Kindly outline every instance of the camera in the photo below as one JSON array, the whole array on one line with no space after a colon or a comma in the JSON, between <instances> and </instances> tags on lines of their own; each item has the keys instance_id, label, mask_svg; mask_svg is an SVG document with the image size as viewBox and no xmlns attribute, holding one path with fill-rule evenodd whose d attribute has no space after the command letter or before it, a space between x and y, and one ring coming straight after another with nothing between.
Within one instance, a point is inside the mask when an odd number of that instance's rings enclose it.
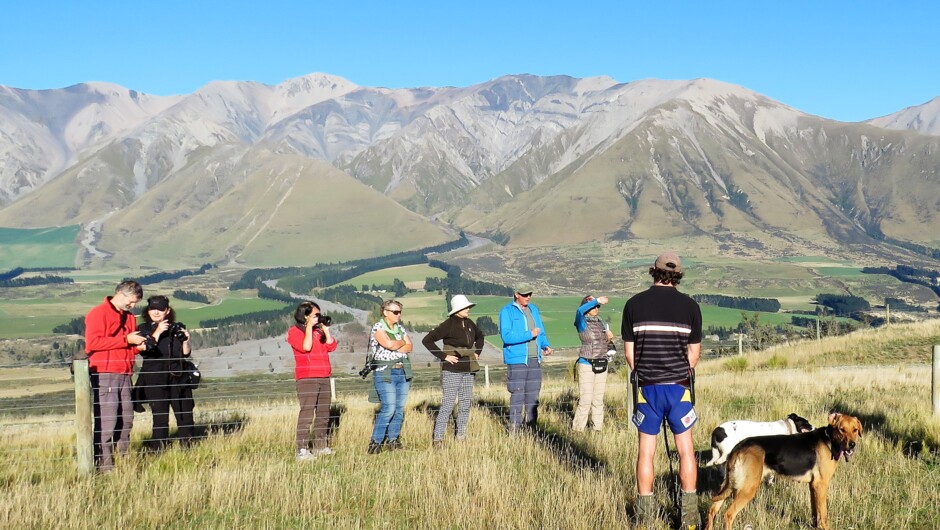
<instances>
[{"instance_id":1,"label":"camera","mask_svg":"<svg viewBox=\"0 0 940 530\"><path fill-rule=\"evenodd\" d=\"M318 317L318 324L329 327L332 323L332 319L329 315L319 314Z\"/></svg>"},{"instance_id":2,"label":"camera","mask_svg":"<svg viewBox=\"0 0 940 530\"><path fill-rule=\"evenodd\" d=\"M366 362L364 366L358 373L359 376L364 379L374 370L374 364L370 362Z\"/></svg>"},{"instance_id":3,"label":"camera","mask_svg":"<svg viewBox=\"0 0 940 530\"><path fill-rule=\"evenodd\" d=\"M187 340L187 336L185 332L186 326L179 322L171 322L167 330L170 336L182 342Z\"/></svg>"}]
</instances>

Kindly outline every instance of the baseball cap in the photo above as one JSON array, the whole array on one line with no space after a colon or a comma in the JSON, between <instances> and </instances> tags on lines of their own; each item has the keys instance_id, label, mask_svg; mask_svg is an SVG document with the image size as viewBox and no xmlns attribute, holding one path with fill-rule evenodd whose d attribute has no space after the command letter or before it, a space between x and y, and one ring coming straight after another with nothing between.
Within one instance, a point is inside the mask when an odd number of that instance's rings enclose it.
<instances>
[{"instance_id":1,"label":"baseball cap","mask_svg":"<svg viewBox=\"0 0 940 530\"><path fill-rule=\"evenodd\" d=\"M654 266L656 269L672 271L679 273L682 273L682 268L680 258L675 252L667 251L658 256L654 262Z\"/></svg>"}]
</instances>

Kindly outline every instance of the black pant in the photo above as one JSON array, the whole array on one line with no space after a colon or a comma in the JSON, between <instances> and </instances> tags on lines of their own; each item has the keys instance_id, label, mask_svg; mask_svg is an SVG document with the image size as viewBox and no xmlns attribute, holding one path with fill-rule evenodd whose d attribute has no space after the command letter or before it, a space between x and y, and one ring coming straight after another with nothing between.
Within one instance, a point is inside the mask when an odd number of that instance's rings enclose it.
<instances>
[{"instance_id":1,"label":"black pant","mask_svg":"<svg viewBox=\"0 0 940 530\"><path fill-rule=\"evenodd\" d=\"M192 390L175 383L176 378L171 376L170 384L163 386L157 386L147 389L147 397L150 403L153 416L152 440L156 443L162 445L169 439L169 410L172 405L178 428L178 437L183 440L192 439L194 427L193 414L194 402L192 396Z\"/></svg>"}]
</instances>

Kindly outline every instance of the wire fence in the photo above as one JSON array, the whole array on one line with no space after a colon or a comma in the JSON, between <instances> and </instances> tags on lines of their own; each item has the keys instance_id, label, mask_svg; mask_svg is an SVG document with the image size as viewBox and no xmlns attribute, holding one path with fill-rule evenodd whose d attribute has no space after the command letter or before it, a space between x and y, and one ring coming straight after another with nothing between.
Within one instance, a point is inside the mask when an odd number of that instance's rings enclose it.
<instances>
[{"instance_id":1,"label":"wire fence","mask_svg":"<svg viewBox=\"0 0 940 530\"><path fill-rule=\"evenodd\" d=\"M180 441L176 407L191 398L193 415L192 438L199 440L215 433L235 432L245 420L248 408L255 414L257 404L270 404L274 407L298 407L296 382L292 374L213 378L207 373L197 388L175 396L147 400L145 412L136 411L131 438L145 451ZM19 369L26 371L13 379L0 379L0 389L7 388L9 394L17 393L10 388L14 384L24 395L9 397L0 402L0 439L4 442L0 452L0 461L24 458L28 460L41 458L46 464L76 462L76 448L74 444L50 447L46 440L68 433L68 438L78 442L81 430L74 382L67 367L60 365L58 376L50 376L49 364L21 363L2 367L7 375ZM373 384L373 375L364 378L344 374L331 378L333 408L342 407L343 402L365 398ZM500 385L505 389L506 367L501 365L482 365L475 384L479 390ZM411 391L440 390L440 369L417 369L410 386ZM176 426L176 433L171 429L165 437L153 436L154 405L159 409L168 409L167 426ZM543 365L544 378L564 377L569 371L568 362L555 362ZM506 403L493 403L477 400L473 407L498 411L508 407L508 393ZM141 390L167 390L170 385L136 385ZM166 371L147 372L149 376L172 376L178 372Z\"/></svg>"},{"instance_id":2,"label":"wire fence","mask_svg":"<svg viewBox=\"0 0 940 530\"><path fill-rule=\"evenodd\" d=\"M76 440L76 388L65 365L55 376L46 364L20 363L1 367L0 390L4 398L0 403L0 461L41 458L47 462L75 462L76 446L50 442L54 438L60 439L66 431L70 440ZM288 417L297 412L297 388L292 374L263 375L234 377L213 377L211 373L204 376L198 388L191 392L194 407L193 436L198 440L216 433L236 432L246 420L248 414L258 414L258 404L269 404L281 414L285 413L280 407L293 408ZM552 359L543 365L543 378L560 382L545 397L545 405L570 415L576 406L578 390L573 367L577 355L570 355ZM505 390L507 367L502 364L484 365L476 377L475 387L480 391L490 387L503 393L495 399L491 391L486 399L474 399L473 407L504 417L509 395ZM179 440L178 433L158 438L153 437L153 404L174 404L174 398L166 397L148 402L146 411L135 415L133 437L136 448L167 444ZM332 378L334 409L351 400L363 400L373 383L371 375L366 380L355 375L339 374ZM412 392L430 391L432 395L441 389L439 368L417 369L411 385ZM933 348L932 386L933 415L940 418L940 347ZM626 369L622 369L610 375L608 389L617 388L617 395L623 396L627 387ZM170 411L167 420L174 425L175 411ZM815 398L806 398L806 407L810 407ZM144 389L154 389L162 385L147 385ZM158 374L172 375L169 370ZM409 408L417 406L410 401Z\"/></svg>"}]
</instances>

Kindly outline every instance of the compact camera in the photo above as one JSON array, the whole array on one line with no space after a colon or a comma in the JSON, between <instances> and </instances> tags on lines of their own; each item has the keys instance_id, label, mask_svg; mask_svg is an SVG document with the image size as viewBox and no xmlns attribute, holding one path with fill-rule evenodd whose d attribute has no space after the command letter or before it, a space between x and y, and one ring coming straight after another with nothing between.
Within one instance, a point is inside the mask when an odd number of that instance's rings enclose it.
<instances>
[{"instance_id":1,"label":"compact camera","mask_svg":"<svg viewBox=\"0 0 940 530\"><path fill-rule=\"evenodd\" d=\"M318 317L318 323L323 326L330 326L332 323L332 319L329 315L319 314Z\"/></svg>"}]
</instances>

